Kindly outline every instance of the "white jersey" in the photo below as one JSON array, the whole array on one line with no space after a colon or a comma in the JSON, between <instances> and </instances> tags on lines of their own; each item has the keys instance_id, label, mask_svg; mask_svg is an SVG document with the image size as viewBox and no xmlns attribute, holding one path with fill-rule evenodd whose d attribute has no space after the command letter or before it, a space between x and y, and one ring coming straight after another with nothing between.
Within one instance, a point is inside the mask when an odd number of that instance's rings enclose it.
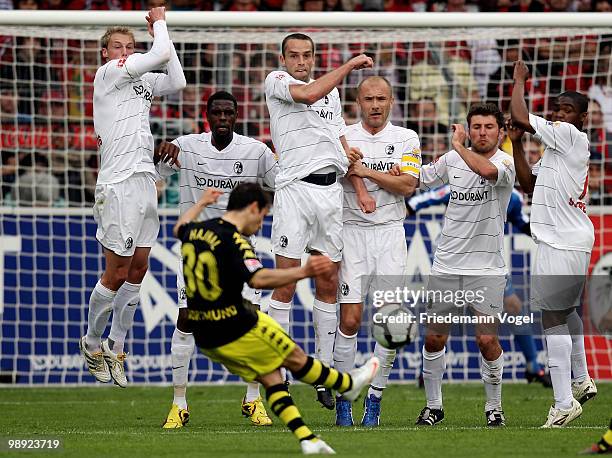
<instances>
[{"instance_id":1,"label":"white jersey","mask_svg":"<svg viewBox=\"0 0 612 458\"><path fill-rule=\"evenodd\" d=\"M421 162L420 144L418 136L414 131L388 123L383 130L373 135L363 128L362 122L347 127L345 137L350 146L359 148L363 155L362 164L368 168L382 172L387 172L396 164L401 164L401 171L418 179ZM354 225L366 227L377 227L385 225L402 225L406 215L406 209L403 196L392 193L382 188L375 182L364 177L364 183L369 193L376 201L376 211L369 214L364 213L359 206L355 190L346 176L342 181L344 188L343 221L345 225Z\"/></svg>"},{"instance_id":2,"label":"white jersey","mask_svg":"<svg viewBox=\"0 0 612 458\"><path fill-rule=\"evenodd\" d=\"M590 154L589 143L586 134L578 130L574 125L563 122L551 122L531 114L529 116L530 123L536 132L534 137L542 142L546 147L542 157L533 167L532 173L537 176L532 200L531 219L531 229L534 240L543 242L555 248L560 249L591 252L594 241L594 228L586 209L588 182L588 166Z\"/></svg>"},{"instance_id":3,"label":"white jersey","mask_svg":"<svg viewBox=\"0 0 612 458\"><path fill-rule=\"evenodd\" d=\"M348 160L339 138L343 135L346 128L342 115L342 105L336 88L323 98L311 105L294 102L290 92L290 85L307 84L294 78L284 71L273 71L266 77L265 84L266 103L270 114L270 126L272 139L278 156L280 169L276 184L277 189L302 178L325 167L331 166L336 169L338 175L344 175L348 167Z\"/></svg>"},{"instance_id":4,"label":"white jersey","mask_svg":"<svg viewBox=\"0 0 612 458\"><path fill-rule=\"evenodd\" d=\"M273 190L278 169L278 164L274 153L262 142L234 133L232 142L220 152L211 142L212 133L202 133L182 136L171 142L180 148L179 161L181 165L179 181L180 191L180 213L182 214L192 206L199 199L206 188L217 188L224 191L216 203L208 206L202 211L198 219L200 221L220 217L226 209L231 191L242 182L257 182ZM160 175L166 177L175 173L176 169L160 161L157 167Z\"/></svg>"},{"instance_id":5,"label":"white jersey","mask_svg":"<svg viewBox=\"0 0 612 458\"><path fill-rule=\"evenodd\" d=\"M118 183L128 178L134 173L143 172L155 175L153 160L154 142L149 123L149 112L153 97L173 93L185 87L185 78L179 61L173 46L169 39L165 21L158 20L154 24L154 42L150 52L143 54L133 54L124 59L111 60L97 70L94 82L94 100L93 105L94 127L96 132L101 159L100 168L97 181L97 185ZM161 73L148 73L168 63L168 75Z\"/></svg>"},{"instance_id":6,"label":"white jersey","mask_svg":"<svg viewBox=\"0 0 612 458\"><path fill-rule=\"evenodd\" d=\"M445 274L476 275L507 275L507 270L503 253L504 227L509 202L515 180L515 172L513 158L499 149L489 160L498 168L498 176L496 181L489 181L473 172L455 150L451 150L436 161L421 168L420 185L421 190L429 190L446 184L450 184L450 198L445 215L443 227L434 256L432 270Z\"/></svg>"}]
</instances>

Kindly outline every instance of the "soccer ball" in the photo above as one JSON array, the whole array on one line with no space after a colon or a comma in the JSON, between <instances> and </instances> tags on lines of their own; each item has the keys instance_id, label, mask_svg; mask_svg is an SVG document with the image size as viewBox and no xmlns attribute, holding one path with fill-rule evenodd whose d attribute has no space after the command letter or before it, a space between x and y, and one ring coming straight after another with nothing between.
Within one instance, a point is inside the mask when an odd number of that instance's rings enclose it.
<instances>
[{"instance_id":1,"label":"soccer ball","mask_svg":"<svg viewBox=\"0 0 612 458\"><path fill-rule=\"evenodd\" d=\"M388 304L374 310L372 328L372 334L374 338L379 344L388 349L395 349L411 343L416 340L418 329L418 324L415 315L404 307L398 304Z\"/></svg>"}]
</instances>

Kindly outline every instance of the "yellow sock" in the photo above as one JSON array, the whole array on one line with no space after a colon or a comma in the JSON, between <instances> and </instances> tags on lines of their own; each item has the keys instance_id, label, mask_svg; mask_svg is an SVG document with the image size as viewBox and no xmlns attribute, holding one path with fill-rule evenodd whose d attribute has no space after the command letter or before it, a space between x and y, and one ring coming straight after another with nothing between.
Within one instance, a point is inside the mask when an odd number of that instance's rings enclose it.
<instances>
[{"instance_id":1,"label":"yellow sock","mask_svg":"<svg viewBox=\"0 0 612 458\"><path fill-rule=\"evenodd\" d=\"M292 399L284 384L280 384L271 387L266 390L266 395L268 403L273 411L287 427L291 430L298 440L309 440L317 438L304 423L300 413Z\"/></svg>"},{"instance_id":2,"label":"yellow sock","mask_svg":"<svg viewBox=\"0 0 612 458\"><path fill-rule=\"evenodd\" d=\"M312 385L321 386L343 393L352 388L352 377L348 374L342 373L321 363L320 361L309 356L306 363L303 368L293 374L298 380Z\"/></svg>"}]
</instances>

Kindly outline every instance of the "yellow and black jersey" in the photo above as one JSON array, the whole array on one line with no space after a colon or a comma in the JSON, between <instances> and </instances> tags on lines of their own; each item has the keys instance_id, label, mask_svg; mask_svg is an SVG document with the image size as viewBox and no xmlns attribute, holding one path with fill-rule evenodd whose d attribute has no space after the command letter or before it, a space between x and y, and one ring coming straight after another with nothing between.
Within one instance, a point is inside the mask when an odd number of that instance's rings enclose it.
<instances>
[{"instance_id":1,"label":"yellow and black jersey","mask_svg":"<svg viewBox=\"0 0 612 458\"><path fill-rule=\"evenodd\" d=\"M247 239L241 235L234 225L220 218L216 218L202 222L192 222L181 226L178 231L178 237L182 242L183 269L188 307L188 317L197 345L203 348L212 348L221 346L238 339L254 327L258 319L256 313L243 306L242 291L245 282L249 281L254 274L263 267Z\"/></svg>"}]
</instances>

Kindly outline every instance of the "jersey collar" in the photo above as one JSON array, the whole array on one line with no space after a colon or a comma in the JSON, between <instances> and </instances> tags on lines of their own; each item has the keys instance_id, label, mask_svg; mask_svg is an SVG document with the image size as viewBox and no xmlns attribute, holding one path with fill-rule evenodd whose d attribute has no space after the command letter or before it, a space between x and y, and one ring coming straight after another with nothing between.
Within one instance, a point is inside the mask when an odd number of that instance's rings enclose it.
<instances>
[{"instance_id":1,"label":"jersey collar","mask_svg":"<svg viewBox=\"0 0 612 458\"><path fill-rule=\"evenodd\" d=\"M375 138L381 136L385 133L393 126L391 122L392 121L387 121L387 123L383 129L377 133L373 135L363 127L363 121L359 121L359 126L363 133L367 136Z\"/></svg>"}]
</instances>

